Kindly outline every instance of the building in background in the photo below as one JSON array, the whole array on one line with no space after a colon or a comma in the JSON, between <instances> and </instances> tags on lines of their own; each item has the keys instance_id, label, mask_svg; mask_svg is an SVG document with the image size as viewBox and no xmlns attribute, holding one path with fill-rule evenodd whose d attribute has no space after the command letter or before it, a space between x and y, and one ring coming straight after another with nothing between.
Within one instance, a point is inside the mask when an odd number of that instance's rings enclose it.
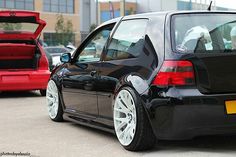
<instances>
[{"instance_id":1,"label":"building in background","mask_svg":"<svg viewBox=\"0 0 236 157\"><path fill-rule=\"evenodd\" d=\"M137 12L140 13L153 12L160 11L173 10L177 10L177 0L137 0Z\"/></svg>"},{"instance_id":2,"label":"building in background","mask_svg":"<svg viewBox=\"0 0 236 157\"><path fill-rule=\"evenodd\" d=\"M110 1L106 2L100 2L98 8L99 14L98 23L102 23L113 18L120 17L118 16L123 16L125 11L125 15L127 15L136 14L137 8L137 3L135 2L131 2L127 1L126 0L125 5L123 1Z\"/></svg>"},{"instance_id":3,"label":"building in background","mask_svg":"<svg viewBox=\"0 0 236 157\"><path fill-rule=\"evenodd\" d=\"M206 10L210 4L211 0L136 0L137 4L137 13L153 12L158 11L178 10ZM212 10L229 10L229 8L227 8L216 6L216 1L214 0L212 0L213 1L212 6ZM231 8L230 10L232 10Z\"/></svg>"},{"instance_id":4,"label":"building in background","mask_svg":"<svg viewBox=\"0 0 236 157\"><path fill-rule=\"evenodd\" d=\"M43 31L41 38L49 45L56 45L60 44L55 37L55 25L57 21L57 15L62 14L65 20L71 20L73 25L73 31L75 35L72 41L67 41L72 43L76 46L78 46L82 40L86 37L90 30L91 26L98 25L110 19L125 15L131 15L129 14L152 12L158 11L177 10L206 10L210 4L210 0L101 0L38 0L0 0L0 9L11 9L35 11L40 12L41 16L47 23L47 25ZM227 8L219 7L215 5L215 0L213 0L212 10L230 10Z\"/></svg>"},{"instance_id":5,"label":"building in background","mask_svg":"<svg viewBox=\"0 0 236 157\"><path fill-rule=\"evenodd\" d=\"M80 11L79 11L81 23L80 21L80 28L81 40L83 40L88 34L92 25L97 25L98 22L97 17L97 9L98 9L96 4L96 0L80 0Z\"/></svg>"},{"instance_id":6,"label":"building in background","mask_svg":"<svg viewBox=\"0 0 236 157\"><path fill-rule=\"evenodd\" d=\"M123 16L125 11L125 15L135 14L137 9L137 4L136 2L132 2L126 1L125 2L121 0L110 0L105 1L93 0L80 0L80 19L81 21L80 26L81 40L85 40L84 39L88 34L92 26L95 26L100 24L108 20L121 16Z\"/></svg>"}]
</instances>

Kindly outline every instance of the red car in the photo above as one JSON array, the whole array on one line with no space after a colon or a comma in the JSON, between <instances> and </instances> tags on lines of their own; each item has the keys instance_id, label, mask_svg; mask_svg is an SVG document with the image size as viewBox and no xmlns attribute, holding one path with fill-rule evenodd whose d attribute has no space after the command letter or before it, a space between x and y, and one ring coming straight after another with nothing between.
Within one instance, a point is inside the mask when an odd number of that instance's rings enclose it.
<instances>
[{"instance_id":1,"label":"red car","mask_svg":"<svg viewBox=\"0 0 236 157\"><path fill-rule=\"evenodd\" d=\"M0 11L0 91L19 91L36 90L40 90L41 96L46 94L47 81L48 82L50 75L48 61L45 53L43 49L39 43L37 39L45 26L46 22L40 19L39 14L35 12L21 11Z\"/></svg>"}]
</instances>

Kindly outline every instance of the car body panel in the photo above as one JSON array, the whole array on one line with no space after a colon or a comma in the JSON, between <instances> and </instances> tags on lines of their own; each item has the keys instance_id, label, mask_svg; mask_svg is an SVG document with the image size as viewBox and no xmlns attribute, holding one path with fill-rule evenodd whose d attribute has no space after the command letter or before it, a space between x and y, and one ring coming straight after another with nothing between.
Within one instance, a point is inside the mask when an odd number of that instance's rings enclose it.
<instances>
[{"instance_id":1,"label":"car body panel","mask_svg":"<svg viewBox=\"0 0 236 157\"><path fill-rule=\"evenodd\" d=\"M51 73L47 70L38 70L34 71L28 70L23 70L25 71L19 70L20 71L15 70L17 71L0 71L0 91L10 91L31 90L35 90L42 89L42 90L46 89L47 84L50 74Z\"/></svg>"},{"instance_id":2,"label":"car body panel","mask_svg":"<svg viewBox=\"0 0 236 157\"><path fill-rule=\"evenodd\" d=\"M76 64L68 65L68 69L67 67L66 70L63 74L62 79L62 91L63 99L65 104L66 110L74 112L77 112L84 115L88 115L92 117L96 117L98 113L97 104L96 86L97 82L96 76L92 76L91 73L96 70L98 64L95 62L96 63L92 63L80 65Z\"/></svg>"}]
</instances>

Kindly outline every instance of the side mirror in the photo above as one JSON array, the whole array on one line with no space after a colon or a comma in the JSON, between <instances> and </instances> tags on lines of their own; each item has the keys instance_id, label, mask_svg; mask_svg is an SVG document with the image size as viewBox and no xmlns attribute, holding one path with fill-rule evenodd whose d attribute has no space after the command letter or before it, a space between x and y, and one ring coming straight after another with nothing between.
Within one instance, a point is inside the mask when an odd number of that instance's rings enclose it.
<instances>
[{"instance_id":1,"label":"side mirror","mask_svg":"<svg viewBox=\"0 0 236 157\"><path fill-rule=\"evenodd\" d=\"M65 53L60 56L60 61L63 63L67 63L71 61L71 54L69 53Z\"/></svg>"}]
</instances>

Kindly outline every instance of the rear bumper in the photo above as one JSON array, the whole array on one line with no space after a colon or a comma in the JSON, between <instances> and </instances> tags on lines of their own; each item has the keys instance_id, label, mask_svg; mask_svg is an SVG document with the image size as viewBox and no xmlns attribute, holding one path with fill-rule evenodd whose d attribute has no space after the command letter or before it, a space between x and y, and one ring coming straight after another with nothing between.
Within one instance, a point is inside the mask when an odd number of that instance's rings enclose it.
<instances>
[{"instance_id":1,"label":"rear bumper","mask_svg":"<svg viewBox=\"0 0 236 157\"><path fill-rule=\"evenodd\" d=\"M16 72L0 71L0 91L12 91L31 90L42 90L46 89L48 81L50 77L50 72L47 70L36 70L34 71L20 71Z\"/></svg>"},{"instance_id":2,"label":"rear bumper","mask_svg":"<svg viewBox=\"0 0 236 157\"><path fill-rule=\"evenodd\" d=\"M147 106L151 124L154 132L158 139L176 140L189 139L197 136L226 134L230 135L232 134L236 134L236 114L227 115L226 111L225 102L227 100L236 100L236 94L231 94L227 95L208 95L186 96L178 98L165 98L153 99Z\"/></svg>"}]
</instances>

